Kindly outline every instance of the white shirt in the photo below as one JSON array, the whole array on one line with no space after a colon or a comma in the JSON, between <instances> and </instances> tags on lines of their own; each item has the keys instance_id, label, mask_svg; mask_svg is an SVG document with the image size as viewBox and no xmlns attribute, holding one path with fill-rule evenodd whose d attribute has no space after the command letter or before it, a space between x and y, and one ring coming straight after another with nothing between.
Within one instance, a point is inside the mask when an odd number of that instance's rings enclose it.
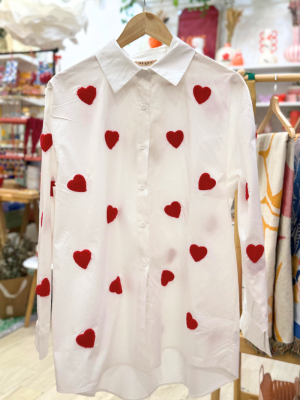
<instances>
[{"instance_id":1,"label":"white shirt","mask_svg":"<svg viewBox=\"0 0 300 400\"><path fill-rule=\"evenodd\" d=\"M112 40L96 54L53 77L47 87L45 117L42 139L41 226L39 235L38 302L38 319L36 329L36 346L42 360L47 354L50 325L50 300L51 263L53 259L53 294L52 317L53 347L58 392L92 396L99 391L107 391L125 399L141 399L149 396L160 384L183 383L188 387L190 396L201 397L238 377L239 347L239 326L246 338L270 355L268 336L267 291L263 233L257 174L255 128L250 96L244 80L235 72L198 53L175 36L171 45L145 51L131 57ZM237 187L239 192L238 219L246 297L241 322L239 316L237 266L230 209ZM157 61L147 68L140 67L134 61Z\"/></svg>"}]
</instances>

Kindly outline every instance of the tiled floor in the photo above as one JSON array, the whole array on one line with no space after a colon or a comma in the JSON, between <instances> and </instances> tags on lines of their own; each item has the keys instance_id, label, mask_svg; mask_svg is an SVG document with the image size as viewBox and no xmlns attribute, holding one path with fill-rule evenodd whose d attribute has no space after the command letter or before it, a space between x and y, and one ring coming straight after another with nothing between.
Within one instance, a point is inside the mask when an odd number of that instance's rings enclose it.
<instances>
[{"instance_id":1,"label":"tiled floor","mask_svg":"<svg viewBox=\"0 0 300 400\"><path fill-rule=\"evenodd\" d=\"M34 342L35 322L32 322L29 328L21 328L0 340L0 400L75 400L92 399L89 397L59 394L56 391L52 349L50 349L49 354L44 360L40 361L34 346ZM266 372L270 372L273 379L293 381L300 371L300 367L295 365L260 358L254 356L242 355L242 387L249 392L258 394L259 380L259 369L262 361ZM186 400L188 390L182 385L167 385L159 388L150 396L149 400ZM221 390L221 400L233 400L233 383L224 386ZM118 397L100 391L95 398L105 400L119 400ZM206 396L202 399L209 400L211 396Z\"/></svg>"}]
</instances>

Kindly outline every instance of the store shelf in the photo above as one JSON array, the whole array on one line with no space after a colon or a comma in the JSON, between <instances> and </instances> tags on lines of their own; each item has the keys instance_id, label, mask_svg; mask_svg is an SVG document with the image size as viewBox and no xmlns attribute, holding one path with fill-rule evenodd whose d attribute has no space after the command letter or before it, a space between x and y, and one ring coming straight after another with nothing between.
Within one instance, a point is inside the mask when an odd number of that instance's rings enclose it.
<instances>
[{"instance_id":1,"label":"store shelf","mask_svg":"<svg viewBox=\"0 0 300 400\"><path fill-rule=\"evenodd\" d=\"M280 108L285 107L300 107L300 102L280 102L279 104ZM271 102L257 102L256 105L257 108L265 108L269 107L270 103Z\"/></svg>"},{"instance_id":2,"label":"store shelf","mask_svg":"<svg viewBox=\"0 0 300 400\"><path fill-rule=\"evenodd\" d=\"M0 118L0 124L26 124L28 120L27 118Z\"/></svg>"},{"instance_id":3,"label":"store shelf","mask_svg":"<svg viewBox=\"0 0 300 400\"><path fill-rule=\"evenodd\" d=\"M39 97L29 96L15 95L17 96L0 96L0 104L14 104L17 100L17 102L21 102L25 104L41 107L45 107L45 100L44 96Z\"/></svg>"},{"instance_id":4,"label":"store shelf","mask_svg":"<svg viewBox=\"0 0 300 400\"><path fill-rule=\"evenodd\" d=\"M0 55L0 64L6 63L6 61L9 61L13 59L18 61L18 69L21 71L26 71L24 72L31 71L36 71L38 67L38 61L37 59L27 55L21 54L5 55L7 54L1 55L1 52Z\"/></svg>"},{"instance_id":5,"label":"store shelf","mask_svg":"<svg viewBox=\"0 0 300 400\"><path fill-rule=\"evenodd\" d=\"M0 155L0 159L20 160L23 159L26 161L41 161L42 159L41 157L37 157L29 156L28 155L24 157L24 155L17 155L13 154L11 155Z\"/></svg>"},{"instance_id":6,"label":"store shelf","mask_svg":"<svg viewBox=\"0 0 300 400\"><path fill-rule=\"evenodd\" d=\"M300 63L288 63L287 64L283 64L261 65L250 65L234 66L230 66L230 68L234 70L238 70L242 69L249 72L262 73L299 73L300 71Z\"/></svg>"}]
</instances>

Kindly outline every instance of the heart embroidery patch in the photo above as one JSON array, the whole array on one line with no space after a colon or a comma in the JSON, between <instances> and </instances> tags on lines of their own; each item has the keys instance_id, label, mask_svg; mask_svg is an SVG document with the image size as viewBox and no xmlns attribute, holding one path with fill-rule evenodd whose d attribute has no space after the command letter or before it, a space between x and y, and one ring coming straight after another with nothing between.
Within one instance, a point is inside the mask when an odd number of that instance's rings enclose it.
<instances>
[{"instance_id":1,"label":"heart embroidery patch","mask_svg":"<svg viewBox=\"0 0 300 400\"><path fill-rule=\"evenodd\" d=\"M194 244L190 246L190 253L195 262L199 262L200 261L204 258L206 257L207 253L208 252L206 247L202 246L198 246L195 244Z\"/></svg>"},{"instance_id":2,"label":"heart embroidery patch","mask_svg":"<svg viewBox=\"0 0 300 400\"><path fill-rule=\"evenodd\" d=\"M94 347L95 339L96 336L94 330L92 329L87 329L84 333L77 336L76 339L77 344L85 348L92 348Z\"/></svg>"},{"instance_id":3,"label":"heart embroidery patch","mask_svg":"<svg viewBox=\"0 0 300 400\"><path fill-rule=\"evenodd\" d=\"M194 319L193 318L191 314L191 313L188 312L186 315L186 323L188 328L192 330L196 329L198 326L198 322Z\"/></svg>"},{"instance_id":4,"label":"heart embroidery patch","mask_svg":"<svg viewBox=\"0 0 300 400\"><path fill-rule=\"evenodd\" d=\"M199 179L199 183L198 184L199 190L209 190L213 189L216 184L216 180L210 177L211 176L207 173L203 173L200 177Z\"/></svg>"},{"instance_id":5,"label":"heart embroidery patch","mask_svg":"<svg viewBox=\"0 0 300 400\"><path fill-rule=\"evenodd\" d=\"M120 278L119 276L112 282L111 283L109 288L110 292L120 294L122 293L122 287Z\"/></svg>"},{"instance_id":6,"label":"heart embroidery patch","mask_svg":"<svg viewBox=\"0 0 300 400\"><path fill-rule=\"evenodd\" d=\"M80 100L89 105L91 105L96 97L96 88L93 86L89 86L86 88L80 87L82 88L78 89L77 94Z\"/></svg>"},{"instance_id":7,"label":"heart embroidery patch","mask_svg":"<svg viewBox=\"0 0 300 400\"><path fill-rule=\"evenodd\" d=\"M67 185L68 188L73 191L78 192L85 192L87 191L86 186L86 181L84 177L82 175L78 174L74 176L73 180L70 180Z\"/></svg>"},{"instance_id":8,"label":"heart embroidery patch","mask_svg":"<svg viewBox=\"0 0 300 400\"><path fill-rule=\"evenodd\" d=\"M49 295L50 293L50 283L48 279L49 278L44 278L41 283L40 285L37 285L36 290L36 294L42 297L45 297Z\"/></svg>"},{"instance_id":9,"label":"heart embroidery patch","mask_svg":"<svg viewBox=\"0 0 300 400\"><path fill-rule=\"evenodd\" d=\"M112 223L110 222L114 221L117 216L118 212L118 209L113 207L114 206L109 205L107 208L107 223Z\"/></svg>"},{"instance_id":10,"label":"heart embroidery patch","mask_svg":"<svg viewBox=\"0 0 300 400\"><path fill-rule=\"evenodd\" d=\"M246 183L245 188L245 194L246 202L248 200L249 196L248 187L248 183Z\"/></svg>"},{"instance_id":11,"label":"heart embroidery patch","mask_svg":"<svg viewBox=\"0 0 300 400\"><path fill-rule=\"evenodd\" d=\"M161 282L162 286L166 286L169 282L173 281L175 276L174 275L171 271L168 270L164 270L162 273L161 278Z\"/></svg>"},{"instance_id":12,"label":"heart embroidery patch","mask_svg":"<svg viewBox=\"0 0 300 400\"><path fill-rule=\"evenodd\" d=\"M109 131L109 130L105 132L105 140L107 145L109 149L111 149L115 146L119 139L119 133L115 131Z\"/></svg>"},{"instance_id":13,"label":"heart embroidery patch","mask_svg":"<svg viewBox=\"0 0 300 400\"><path fill-rule=\"evenodd\" d=\"M54 197L53 188L55 185L55 181L52 180L50 186L50 196L53 197Z\"/></svg>"},{"instance_id":14,"label":"heart embroidery patch","mask_svg":"<svg viewBox=\"0 0 300 400\"><path fill-rule=\"evenodd\" d=\"M181 144L183 140L184 136L183 132L179 130L175 132L171 131L169 131L166 135L166 137L168 141L173 147L177 149Z\"/></svg>"},{"instance_id":15,"label":"heart embroidery patch","mask_svg":"<svg viewBox=\"0 0 300 400\"><path fill-rule=\"evenodd\" d=\"M81 268L86 269L91 259L91 252L88 250L86 249L82 251L75 251L73 255L73 258L74 260Z\"/></svg>"},{"instance_id":16,"label":"heart embroidery patch","mask_svg":"<svg viewBox=\"0 0 300 400\"><path fill-rule=\"evenodd\" d=\"M208 87L201 87L200 85L196 85L195 87L194 85L193 93L195 98L198 103L198 104L202 104L208 100L211 95L211 89Z\"/></svg>"},{"instance_id":17,"label":"heart embroidery patch","mask_svg":"<svg viewBox=\"0 0 300 400\"><path fill-rule=\"evenodd\" d=\"M179 202L175 201L176 202L172 202L169 206L168 204L164 209L165 213L170 216L175 218L179 218L181 211L181 206Z\"/></svg>"},{"instance_id":18,"label":"heart embroidery patch","mask_svg":"<svg viewBox=\"0 0 300 400\"><path fill-rule=\"evenodd\" d=\"M251 244L247 246L246 251L247 254L250 260L254 263L258 262L258 261L262 256L264 252L264 246L262 245L258 245L256 246L252 244Z\"/></svg>"},{"instance_id":19,"label":"heart embroidery patch","mask_svg":"<svg viewBox=\"0 0 300 400\"><path fill-rule=\"evenodd\" d=\"M43 151L46 152L50 149L53 144L52 138L52 134L50 133L46 134L42 134L40 137L40 144Z\"/></svg>"}]
</instances>

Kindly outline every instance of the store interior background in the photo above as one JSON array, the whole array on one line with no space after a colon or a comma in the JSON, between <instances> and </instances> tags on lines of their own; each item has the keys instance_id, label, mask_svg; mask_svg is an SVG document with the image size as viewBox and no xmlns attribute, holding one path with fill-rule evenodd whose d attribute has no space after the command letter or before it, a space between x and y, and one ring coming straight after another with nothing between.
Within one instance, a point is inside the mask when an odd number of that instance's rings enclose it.
<instances>
[{"instance_id":1,"label":"store interior background","mask_svg":"<svg viewBox=\"0 0 300 400\"><path fill-rule=\"evenodd\" d=\"M232 47L242 51L246 71L261 73L300 73L300 63L289 63L284 56L285 49L292 44L293 36L292 19L288 0L239 0L233 1L211 0L208 5L215 5L219 10L219 29L217 48L222 47L226 41L225 3L243 11L234 31ZM17 323L10 324L8 318L0 319L0 400L64 400L81 400L82 396L57 394L56 390L54 368L51 348L46 360L40 361L34 346L34 335L36 315L36 306L34 302L28 327L24 328L24 316L18 316ZM65 47L58 52L57 72L62 71L90 56L112 39L117 39L125 25L121 18L131 18L119 12L123 0L86 0L84 13L88 25L76 34L77 44L67 38L63 41ZM262 364L265 372L270 372L272 379L294 382L295 377L300 373L300 366L242 354L242 378L241 385L244 391L259 395L259 371ZM155 14L163 9L168 18L167 27L173 35L178 35L178 18L181 10L189 6L189 0L179 0L179 7L174 7L172 0L146 0L146 10ZM278 37L276 54L277 64L262 67L258 65L258 60L261 55L259 48L259 33L268 28L277 31ZM170 385L159 388L151 395L150 399L187 400L187 389L182 385ZM286 93L291 83L278 83L275 88L273 83L257 84L257 96L264 95ZM36 218L34 200L30 199L31 205L25 232L33 242L37 241ZM125 48L131 55L148 47L148 37L143 37ZM233 399L234 384L230 383L221 389L221 399ZM267 106L262 104L256 111L256 123L260 124L267 110ZM18 43L14 40L10 40L11 50L16 52L32 48ZM298 106L282 107L283 113L288 117L292 110L300 111L300 99ZM117 397L106 393L98 393L96 397L105 400L117 400ZM272 129L279 132L282 128L278 120L272 117ZM133 8L132 13L137 14L143 10L141 0ZM51 54L38 56L39 60L51 61ZM2 105L2 116L10 112L8 106ZM40 160L25 165L40 168ZM34 112L41 119L43 110L42 106ZM1 240L1 214L0 216L0 244ZM27 304L24 304L23 310L27 310ZM10 202L8 197L3 203ZM26 203L22 210L26 212ZM1 26L1 10L0 12L0 28ZM16 106L16 110L20 110L20 106ZM205 399L211 399L208 394ZM70 4L73 0L65 1ZM32 275L29 267L28 273Z\"/></svg>"}]
</instances>

